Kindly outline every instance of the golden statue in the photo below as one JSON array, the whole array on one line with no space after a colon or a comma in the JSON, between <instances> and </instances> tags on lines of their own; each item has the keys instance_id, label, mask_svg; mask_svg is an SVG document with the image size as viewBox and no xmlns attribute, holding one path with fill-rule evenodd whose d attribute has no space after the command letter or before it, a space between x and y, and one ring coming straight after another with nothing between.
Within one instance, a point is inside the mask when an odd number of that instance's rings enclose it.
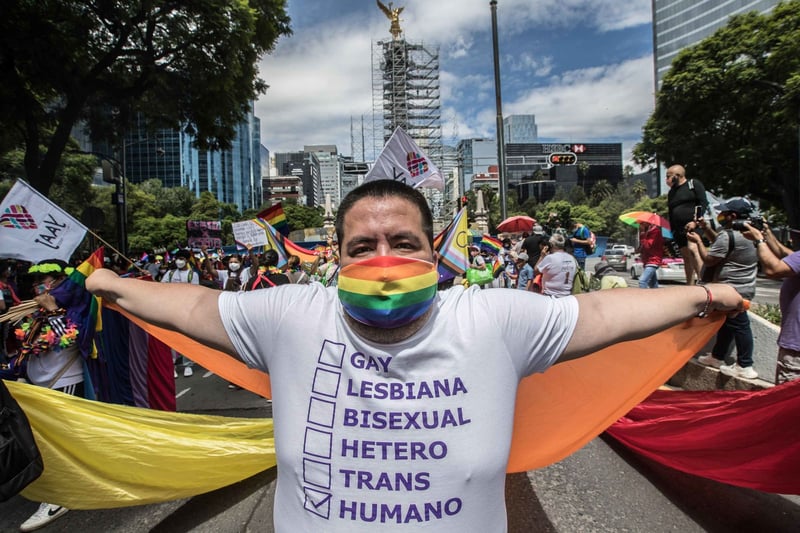
<instances>
[{"instance_id":1,"label":"golden statue","mask_svg":"<svg viewBox=\"0 0 800 533\"><path fill-rule=\"evenodd\" d=\"M379 0L377 0L377 5L391 21L390 32L396 41L402 33L402 30L400 26L400 14L405 7L393 8L393 3L389 1L388 7Z\"/></svg>"}]
</instances>

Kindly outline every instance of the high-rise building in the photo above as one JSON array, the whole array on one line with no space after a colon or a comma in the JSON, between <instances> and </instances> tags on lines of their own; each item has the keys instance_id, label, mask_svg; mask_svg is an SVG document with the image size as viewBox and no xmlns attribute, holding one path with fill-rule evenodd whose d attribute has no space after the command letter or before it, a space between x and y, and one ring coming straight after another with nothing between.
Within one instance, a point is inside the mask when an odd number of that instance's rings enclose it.
<instances>
[{"instance_id":1,"label":"high-rise building","mask_svg":"<svg viewBox=\"0 0 800 533\"><path fill-rule=\"evenodd\" d=\"M336 145L306 145L303 152L315 154L319 162L320 170L321 193L323 200L329 196L334 203L338 205L341 200L341 176L342 162Z\"/></svg>"},{"instance_id":2,"label":"high-rise building","mask_svg":"<svg viewBox=\"0 0 800 533\"><path fill-rule=\"evenodd\" d=\"M660 88L661 83L673 60L682 49L704 39L726 24L730 16L755 10L764 13L768 12L779 3L779 0L739 0L731 1L709 0L652 0L654 55L654 61L656 89Z\"/></svg>"},{"instance_id":3,"label":"high-rise building","mask_svg":"<svg viewBox=\"0 0 800 533\"><path fill-rule=\"evenodd\" d=\"M251 106L250 112L236 128L236 134L230 148L225 150L198 150L193 144L195 139L182 128L164 129L149 132L142 116L136 116L126 134L119 154L126 178L133 183L140 183L149 179L158 179L164 187L186 186L198 197L202 191L212 191L219 202L235 204L240 211L258 208L262 202L260 123Z\"/></svg>"},{"instance_id":4,"label":"high-rise building","mask_svg":"<svg viewBox=\"0 0 800 533\"><path fill-rule=\"evenodd\" d=\"M278 177L285 176L297 176L302 179L303 187L304 204L311 207L324 205L321 182L320 162L315 153L301 151L297 152L276 153L275 158L276 168Z\"/></svg>"},{"instance_id":5,"label":"high-rise building","mask_svg":"<svg viewBox=\"0 0 800 533\"><path fill-rule=\"evenodd\" d=\"M497 142L493 139L463 139L459 141L457 148L458 157L460 164L460 191L463 192L472 188L472 180L475 175L488 173L490 166L498 164L497 151Z\"/></svg>"},{"instance_id":6,"label":"high-rise building","mask_svg":"<svg viewBox=\"0 0 800 533\"><path fill-rule=\"evenodd\" d=\"M526 114L524 115L510 115L503 118L504 138L506 144L518 143L516 144L534 143L538 143L538 131L535 119L535 115Z\"/></svg>"}]
</instances>

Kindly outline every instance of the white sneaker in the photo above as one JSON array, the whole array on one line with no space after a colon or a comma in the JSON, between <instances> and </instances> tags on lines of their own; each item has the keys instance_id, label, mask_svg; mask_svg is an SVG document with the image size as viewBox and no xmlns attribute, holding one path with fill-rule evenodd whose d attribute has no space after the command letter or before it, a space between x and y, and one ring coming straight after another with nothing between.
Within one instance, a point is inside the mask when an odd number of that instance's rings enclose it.
<instances>
[{"instance_id":1,"label":"white sneaker","mask_svg":"<svg viewBox=\"0 0 800 533\"><path fill-rule=\"evenodd\" d=\"M178 376L177 371L174 367L174 378L177 378Z\"/></svg>"},{"instance_id":2,"label":"white sneaker","mask_svg":"<svg viewBox=\"0 0 800 533\"><path fill-rule=\"evenodd\" d=\"M724 361L717 359L713 355L709 354L705 354L698 357L698 362L704 365L719 369L722 365Z\"/></svg>"},{"instance_id":3,"label":"white sneaker","mask_svg":"<svg viewBox=\"0 0 800 533\"><path fill-rule=\"evenodd\" d=\"M20 526L20 531L25 532L33 531L43 527L68 512L67 508L53 504L41 503L37 511L27 520Z\"/></svg>"},{"instance_id":4,"label":"white sneaker","mask_svg":"<svg viewBox=\"0 0 800 533\"><path fill-rule=\"evenodd\" d=\"M193 375L193 371L191 367L190 366L186 366L184 370L183 375L185 377L190 377Z\"/></svg>"},{"instance_id":5,"label":"white sneaker","mask_svg":"<svg viewBox=\"0 0 800 533\"><path fill-rule=\"evenodd\" d=\"M720 366L720 372L730 377L735 377L743 379L755 379L759 376L752 366L746 367L741 367L737 362L732 365L724 365Z\"/></svg>"}]
</instances>

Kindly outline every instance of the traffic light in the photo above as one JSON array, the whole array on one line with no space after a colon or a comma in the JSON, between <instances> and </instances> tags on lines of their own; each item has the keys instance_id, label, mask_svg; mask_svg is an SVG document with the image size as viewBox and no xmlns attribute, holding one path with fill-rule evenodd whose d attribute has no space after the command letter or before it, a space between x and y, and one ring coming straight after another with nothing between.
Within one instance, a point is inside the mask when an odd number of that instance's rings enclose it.
<instances>
[{"instance_id":1,"label":"traffic light","mask_svg":"<svg viewBox=\"0 0 800 533\"><path fill-rule=\"evenodd\" d=\"M560 153L553 153L549 154L548 160L551 165L575 165L577 161L577 157L575 153L571 152L564 152Z\"/></svg>"},{"instance_id":2,"label":"traffic light","mask_svg":"<svg viewBox=\"0 0 800 533\"><path fill-rule=\"evenodd\" d=\"M461 207L464 207L468 205L468 197L465 195L461 197Z\"/></svg>"}]
</instances>

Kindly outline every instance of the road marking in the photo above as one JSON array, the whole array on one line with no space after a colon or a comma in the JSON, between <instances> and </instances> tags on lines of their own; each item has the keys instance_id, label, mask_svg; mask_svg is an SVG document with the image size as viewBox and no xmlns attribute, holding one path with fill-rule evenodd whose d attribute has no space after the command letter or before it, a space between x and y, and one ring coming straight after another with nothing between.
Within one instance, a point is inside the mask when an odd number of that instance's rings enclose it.
<instances>
[{"instance_id":1,"label":"road marking","mask_svg":"<svg viewBox=\"0 0 800 533\"><path fill-rule=\"evenodd\" d=\"M191 389L191 387L189 387L181 391L176 394L176 399L179 398L190 391Z\"/></svg>"}]
</instances>

